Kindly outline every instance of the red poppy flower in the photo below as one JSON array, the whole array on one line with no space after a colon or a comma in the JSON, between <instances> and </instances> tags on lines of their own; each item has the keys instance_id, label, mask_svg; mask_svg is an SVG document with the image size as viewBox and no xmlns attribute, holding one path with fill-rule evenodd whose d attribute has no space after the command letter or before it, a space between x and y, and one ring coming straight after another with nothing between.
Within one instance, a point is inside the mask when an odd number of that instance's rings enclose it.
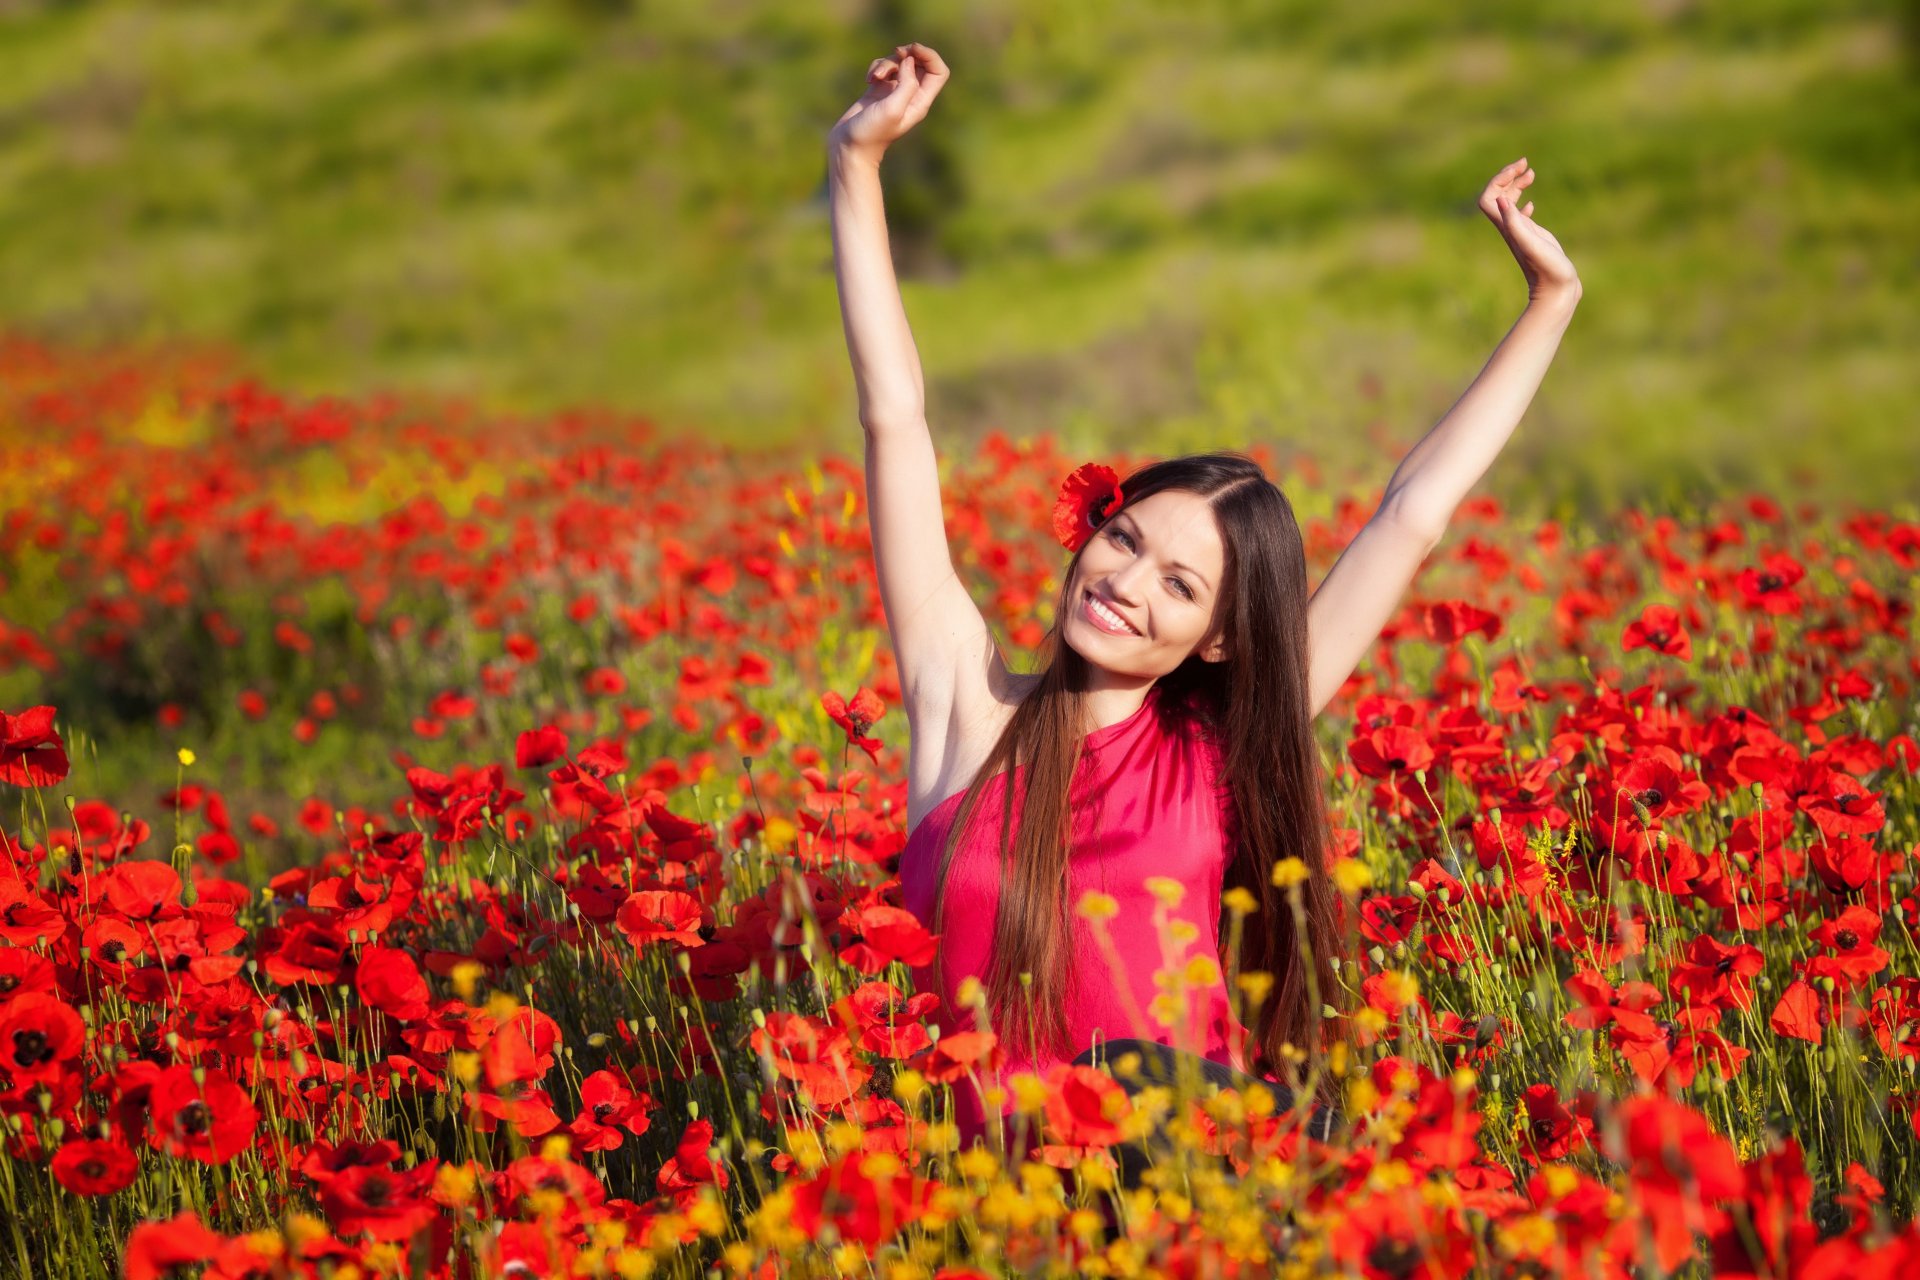
<instances>
[{"instance_id":1,"label":"red poppy flower","mask_svg":"<svg viewBox=\"0 0 1920 1280\"><path fill-rule=\"evenodd\" d=\"M1623 633L1621 647L1626 653L1642 647L1689 662L1692 655L1691 639L1681 622L1679 611L1668 605L1648 605Z\"/></svg>"},{"instance_id":2,"label":"red poppy flower","mask_svg":"<svg viewBox=\"0 0 1920 1280\"><path fill-rule=\"evenodd\" d=\"M602 1070L592 1073L582 1081L580 1092L582 1110L568 1126L581 1150L594 1151L615 1150L624 1143L624 1130L638 1136L646 1133L650 1127L649 1112L659 1105L645 1092L634 1093L612 1072Z\"/></svg>"},{"instance_id":3,"label":"red poppy flower","mask_svg":"<svg viewBox=\"0 0 1920 1280\"><path fill-rule=\"evenodd\" d=\"M0 782L36 787L56 784L68 776L70 765L61 737L52 725L57 710L51 706L37 706L15 714L0 712Z\"/></svg>"},{"instance_id":4,"label":"red poppy flower","mask_svg":"<svg viewBox=\"0 0 1920 1280\"><path fill-rule=\"evenodd\" d=\"M931 992L921 992L908 996L890 983L873 981L864 983L832 1005L832 1013L855 1039L860 1049L891 1058L905 1058L926 1048L932 1041L922 1020L939 1005L939 997Z\"/></svg>"},{"instance_id":5,"label":"red poppy flower","mask_svg":"<svg viewBox=\"0 0 1920 1280\"><path fill-rule=\"evenodd\" d=\"M562 1040L562 1031L554 1018L539 1010L528 1007L519 1010L501 1024L482 1050L483 1065L489 1086L497 1089L506 1084L540 1080L554 1065L556 1051Z\"/></svg>"},{"instance_id":6,"label":"red poppy flower","mask_svg":"<svg viewBox=\"0 0 1920 1280\"><path fill-rule=\"evenodd\" d=\"M1795 980L1783 993L1769 1019L1769 1025L1777 1034L1806 1041L1818 1045L1823 1042L1824 1030L1830 1019L1829 1007L1818 992L1805 980Z\"/></svg>"},{"instance_id":7,"label":"red poppy flower","mask_svg":"<svg viewBox=\"0 0 1920 1280\"><path fill-rule=\"evenodd\" d=\"M1107 1072L1085 1065L1057 1064L1048 1072L1045 1114L1051 1141L1076 1147L1109 1147L1124 1137L1123 1122L1133 1109L1131 1099L1125 1089Z\"/></svg>"},{"instance_id":8,"label":"red poppy flower","mask_svg":"<svg viewBox=\"0 0 1920 1280\"><path fill-rule=\"evenodd\" d=\"M1427 769L1434 761L1434 751L1426 738L1418 729L1398 725L1375 730L1349 744L1349 757L1362 775L1375 778L1384 778L1397 774L1416 774Z\"/></svg>"},{"instance_id":9,"label":"red poppy flower","mask_svg":"<svg viewBox=\"0 0 1920 1280\"><path fill-rule=\"evenodd\" d=\"M123 1255L124 1280L165 1280L188 1267L205 1263L223 1243L221 1236L205 1227L193 1211L187 1210L166 1221L146 1222L134 1227L127 1240Z\"/></svg>"},{"instance_id":10,"label":"red poppy flower","mask_svg":"<svg viewBox=\"0 0 1920 1280\"><path fill-rule=\"evenodd\" d=\"M569 750L565 734L551 724L535 730L525 731L519 734L516 743L516 766L522 768L539 767L564 758Z\"/></svg>"},{"instance_id":11,"label":"red poppy flower","mask_svg":"<svg viewBox=\"0 0 1920 1280\"><path fill-rule=\"evenodd\" d=\"M51 1162L52 1173L62 1185L77 1194L89 1196L110 1195L130 1185L138 1175L138 1156L120 1141L106 1139L68 1141L54 1156Z\"/></svg>"},{"instance_id":12,"label":"red poppy flower","mask_svg":"<svg viewBox=\"0 0 1920 1280\"><path fill-rule=\"evenodd\" d=\"M1450 600L1427 605L1422 611L1422 625L1427 635L1436 642L1445 645L1453 644L1468 635L1477 632L1489 640L1497 639L1503 627L1501 617L1464 601Z\"/></svg>"},{"instance_id":13,"label":"red poppy flower","mask_svg":"<svg viewBox=\"0 0 1920 1280\"><path fill-rule=\"evenodd\" d=\"M1825 922L1808 932L1810 939L1836 954L1814 957L1806 962L1805 971L1810 979L1829 977L1849 988L1882 971L1891 963L1891 954L1874 944L1884 921L1879 912L1863 906L1846 908L1837 919Z\"/></svg>"},{"instance_id":14,"label":"red poppy flower","mask_svg":"<svg viewBox=\"0 0 1920 1280\"><path fill-rule=\"evenodd\" d=\"M148 1103L152 1126L150 1144L168 1154L221 1165L251 1145L259 1117L251 1097L218 1068L195 1068L183 1064L165 1068L153 1082ZM203 1081L195 1082L196 1070L203 1074Z\"/></svg>"},{"instance_id":15,"label":"red poppy flower","mask_svg":"<svg viewBox=\"0 0 1920 1280\"><path fill-rule=\"evenodd\" d=\"M820 702L832 720L841 727L852 744L859 747L875 760L882 740L867 735L867 730L884 715L886 709L878 694L862 686L850 702L835 690L822 695Z\"/></svg>"},{"instance_id":16,"label":"red poppy flower","mask_svg":"<svg viewBox=\"0 0 1920 1280\"><path fill-rule=\"evenodd\" d=\"M37 992L19 995L0 1007L0 1078L9 1078L22 1085L30 1081L47 1081L61 1076L66 1064L80 1055L85 1043L85 1027L78 1013L55 996Z\"/></svg>"},{"instance_id":17,"label":"red poppy flower","mask_svg":"<svg viewBox=\"0 0 1920 1280\"><path fill-rule=\"evenodd\" d=\"M858 1243L870 1252L924 1213L936 1185L909 1172L900 1160L890 1155L874 1156L864 1152L851 1152L836 1159L811 1178L791 1184L791 1222L810 1239L819 1239L822 1228L831 1226L841 1239Z\"/></svg>"},{"instance_id":18,"label":"red poppy flower","mask_svg":"<svg viewBox=\"0 0 1920 1280\"><path fill-rule=\"evenodd\" d=\"M61 937L68 927L67 917L50 906L32 884L7 876L0 876L0 938L20 947L33 947L41 940L53 941Z\"/></svg>"},{"instance_id":19,"label":"red poppy flower","mask_svg":"<svg viewBox=\"0 0 1920 1280\"><path fill-rule=\"evenodd\" d=\"M429 987L408 953L395 948L370 946L362 949L355 975L355 986L362 999L375 1009L403 1020L412 1020L425 1016L429 1009Z\"/></svg>"},{"instance_id":20,"label":"red poppy flower","mask_svg":"<svg viewBox=\"0 0 1920 1280\"><path fill-rule=\"evenodd\" d=\"M702 907L698 899L678 890L646 890L630 895L617 912L617 925L636 949L642 950L656 942L674 942L688 948L701 946L704 941L700 933L703 921Z\"/></svg>"},{"instance_id":21,"label":"red poppy flower","mask_svg":"<svg viewBox=\"0 0 1920 1280\"><path fill-rule=\"evenodd\" d=\"M879 974L891 963L897 961L916 968L930 964L936 954L937 937L929 932L912 913L904 909L883 904L863 908L853 919L862 936L840 950L839 958L865 974Z\"/></svg>"},{"instance_id":22,"label":"red poppy flower","mask_svg":"<svg viewBox=\"0 0 1920 1280\"><path fill-rule=\"evenodd\" d=\"M1522 1134L1530 1147L1536 1162L1567 1159L1592 1142L1594 1130L1592 1116L1595 1094L1585 1091L1572 1108L1564 1104L1551 1084L1536 1084L1528 1088L1524 1100L1528 1120Z\"/></svg>"},{"instance_id":23,"label":"red poppy flower","mask_svg":"<svg viewBox=\"0 0 1920 1280\"><path fill-rule=\"evenodd\" d=\"M1052 514L1052 529L1062 545L1069 551L1078 551L1096 529L1125 502L1117 472L1103 464L1087 463L1074 470L1062 483Z\"/></svg>"},{"instance_id":24,"label":"red poppy flower","mask_svg":"<svg viewBox=\"0 0 1920 1280\"><path fill-rule=\"evenodd\" d=\"M1795 587L1805 576L1805 569L1798 561L1783 553L1775 553L1766 557L1762 566L1745 568L1738 576L1736 584L1746 605L1774 615L1800 613L1804 602Z\"/></svg>"},{"instance_id":25,"label":"red poppy flower","mask_svg":"<svg viewBox=\"0 0 1920 1280\"><path fill-rule=\"evenodd\" d=\"M656 1175L656 1186L663 1194L677 1194L695 1191L701 1186L712 1185L724 1190L731 1184L724 1164L715 1163L711 1157L714 1133L712 1123L700 1118L689 1123L675 1149L675 1154L666 1161Z\"/></svg>"},{"instance_id":26,"label":"red poppy flower","mask_svg":"<svg viewBox=\"0 0 1920 1280\"><path fill-rule=\"evenodd\" d=\"M318 1196L322 1208L335 1230L342 1235L365 1234L376 1240L399 1241L411 1238L438 1216L439 1208L428 1196L438 1161L426 1161L407 1171L372 1165L356 1165L343 1170L321 1185Z\"/></svg>"},{"instance_id":27,"label":"red poppy flower","mask_svg":"<svg viewBox=\"0 0 1920 1280\"><path fill-rule=\"evenodd\" d=\"M1656 1263L1662 1271L1674 1271L1693 1252L1695 1234L1710 1234L1728 1220L1719 1203L1741 1193L1744 1183L1739 1162L1731 1145L1712 1129L1708 1121L1695 1110L1654 1093L1619 1104L1619 1149L1606 1153L1629 1165L1629 1191L1652 1235Z\"/></svg>"},{"instance_id":28,"label":"red poppy flower","mask_svg":"<svg viewBox=\"0 0 1920 1280\"><path fill-rule=\"evenodd\" d=\"M933 1083L950 1083L964 1079L972 1072L986 1076L998 1070L1004 1060L1004 1050L992 1032L969 1031L946 1034L911 1065Z\"/></svg>"},{"instance_id":29,"label":"red poppy flower","mask_svg":"<svg viewBox=\"0 0 1920 1280\"><path fill-rule=\"evenodd\" d=\"M1868 791L1851 775L1838 771L1827 771L1815 793L1799 795L1797 806L1807 813L1829 841L1845 836L1865 836L1878 832L1885 824L1886 816L1880 795Z\"/></svg>"}]
</instances>

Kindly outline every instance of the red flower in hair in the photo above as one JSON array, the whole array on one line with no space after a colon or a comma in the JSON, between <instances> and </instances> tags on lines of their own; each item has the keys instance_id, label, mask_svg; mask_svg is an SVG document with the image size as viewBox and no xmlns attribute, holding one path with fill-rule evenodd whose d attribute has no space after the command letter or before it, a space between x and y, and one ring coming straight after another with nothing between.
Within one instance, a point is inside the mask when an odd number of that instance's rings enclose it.
<instances>
[{"instance_id":1,"label":"red flower in hair","mask_svg":"<svg viewBox=\"0 0 1920 1280\"><path fill-rule=\"evenodd\" d=\"M1117 473L1103 464L1089 462L1074 470L1061 485L1052 516L1053 530L1068 551L1077 551L1100 525L1121 506L1124 500Z\"/></svg>"}]
</instances>

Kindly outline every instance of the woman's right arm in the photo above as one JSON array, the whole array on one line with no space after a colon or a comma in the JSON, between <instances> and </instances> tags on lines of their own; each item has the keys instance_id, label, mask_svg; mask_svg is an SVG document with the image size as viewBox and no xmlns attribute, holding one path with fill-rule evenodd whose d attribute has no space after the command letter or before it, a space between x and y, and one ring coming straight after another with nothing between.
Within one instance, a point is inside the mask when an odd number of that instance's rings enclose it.
<instances>
[{"instance_id":1,"label":"woman's right arm","mask_svg":"<svg viewBox=\"0 0 1920 1280\"><path fill-rule=\"evenodd\" d=\"M836 277L847 345L858 392L859 418L865 435L869 517L879 589L898 665L907 714L916 728L946 721L963 674L988 670L998 653L981 613L955 573L945 531L934 445L926 419L923 377L892 264L879 173L884 148L918 122L949 74L938 54L921 44L901 46L897 58L877 59L870 69L868 93L838 121L828 138L828 172Z\"/></svg>"}]
</instances>

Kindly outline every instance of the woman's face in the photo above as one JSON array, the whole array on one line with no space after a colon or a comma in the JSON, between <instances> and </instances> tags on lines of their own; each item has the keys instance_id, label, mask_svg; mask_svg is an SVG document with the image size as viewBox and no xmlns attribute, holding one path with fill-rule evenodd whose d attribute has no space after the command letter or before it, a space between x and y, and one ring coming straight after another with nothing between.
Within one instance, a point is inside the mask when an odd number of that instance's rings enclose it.
<instances>
[{"instance_id":1,"label":"woman's face","mask_svg":"<svg viewBox=\"0 0 1920 1280\"><path fill-rule=\"evenodd\" d=\"M1156 678L1171 673L1194 652L1209 662L1225 658L1222 642L1211 634L1224 575L1224 547L1213 512L1204 498L1188 491L1162 490L1127 506L1097 529L1080 554L1074 579L1069 585L1061 638L1091 664L1121 677ZM1119 616L1120 624L1098 616L1101 606Z\"/></svg>"}]
</instances>

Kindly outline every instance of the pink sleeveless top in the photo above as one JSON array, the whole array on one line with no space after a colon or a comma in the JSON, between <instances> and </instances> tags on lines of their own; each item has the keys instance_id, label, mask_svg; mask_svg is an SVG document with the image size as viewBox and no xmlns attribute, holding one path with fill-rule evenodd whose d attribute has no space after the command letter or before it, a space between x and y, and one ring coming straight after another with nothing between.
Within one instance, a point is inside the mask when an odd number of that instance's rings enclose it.
<instances>
[{"instance_id":1,"label":"pink sleeveless top","mask_svg":"<svg viewBox=\"0 0 1920 1280\"><path fill-rule=\"evenodd\" d=\"M1224 976L1187 988L1187 1015L1166 1027L1153 1017L1157 970L1183 971L1198 956L1216 960L1223 874L1233 851L1230 794L1226 788L1219 746L1205 729L1164 701L1157 682L1134 715L1084 737L1067 878L1074 974L1066 1013L1073 1054L1113 1039L1138 1038L1174 1045L1225 1063L1247 1034L1233 1020ZM989 778L966 841L956 850L948 878L942 982L936 982L933 966L913 971L917 989L941 995L941 1034L974 1029L973 1012L958 1003L959 984L969 975L986 982L1001 884L998 840L1007 773ZM965 791L942 800L911 833L899 860L904 906L932 929L941 852ZM1190 921L1198 935L1188 944L1162 938L1153 918L1160 902L1144 882L1155 876L1178 881L1185 893L1164 919ZM986 1105L971 1082L954 1085L963 1145L985 1129ZM1095 890L1113 896L1118 914L1103 922L1108 945L1103 948L1094 925L1073 910L1083 893ZM1016 1072L1044 1074L1058 1059L1010 1054L996 1082L1005 1087ZM1015 790L1014 823L1019 822L1021 795ZM1011 1110L1011 1090L1001 1112Z\"/></svg>"}]
</instances>

